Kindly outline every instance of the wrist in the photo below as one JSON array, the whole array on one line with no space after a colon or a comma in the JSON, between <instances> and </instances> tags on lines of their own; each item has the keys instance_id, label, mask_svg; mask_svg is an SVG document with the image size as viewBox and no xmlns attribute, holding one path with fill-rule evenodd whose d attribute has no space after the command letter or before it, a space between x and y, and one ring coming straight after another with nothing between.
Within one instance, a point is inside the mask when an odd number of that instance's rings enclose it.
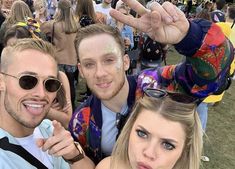
<instances>
[{"instance_id":1,"label":"wrist","mask_svg":"<svg viewBox=\"0 0 235 169\"><path fill-rule=\"evenodd\" d=\"M76 154L73 158L69 158L63 157L65 161L69 163L70 164L72 164L81 160L85 157L85 154L82 148L78 142L74 142L74 144L76 148L76 153L74 154Z\"/></svg>"}]
</instances>

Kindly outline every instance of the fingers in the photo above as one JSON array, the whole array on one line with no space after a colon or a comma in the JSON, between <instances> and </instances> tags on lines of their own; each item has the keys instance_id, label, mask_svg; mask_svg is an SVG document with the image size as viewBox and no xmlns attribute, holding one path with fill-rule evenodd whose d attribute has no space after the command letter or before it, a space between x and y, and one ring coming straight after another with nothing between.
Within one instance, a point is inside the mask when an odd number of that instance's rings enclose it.
<instances>
[{"instance_id":1,"label":"fingers","mask_svg":"<svg viewBox=\"0 0 235 169\"><path fill-rule=\"evenodd\" d=\"M132 27L134 27L141 30L140 23L139 25L138 19L128 15L125 15L120 12L116 10L111 9L110 14L112 17L121 22L131 26Z\"/></svg>"},{"instance_id":2,"label":"fingers","mask_svg":"<svg viewBox=\"0 0 235 169\"><path fill-rule=\"evenodd\" d=\"M69 131L65 130L61 125L60 123L54 120L53 123L54 129L53 136L45 140L46 139L38 139L36 143L39 147L41 147L43 151L48 151L48 154L56 156L62 156L70 152L74 149L74 145L73 143L74 141Z\"/></svg>"},{"instance_id":3,"label":"fingers","mask_svg":"<svg viewBox=\"0 0 235 169\"><path fill-rule=\"evenodd\" d=\"M57 101L57 103L53 103L51 106L51 108L57 109L62 107L60 105Z\"/></svg>"},{"instance_id":4,"label":"fingers","mask_svg":"<svg viewBox=\"0 0 235 169\"><path fill-rule=\"evenodd\" d=\"M47 143L51 142L51 144L54 144L54 145L49 148L48 150L48 154L56 156L62 156L68 153L72 150L73 147L74 149L73 139L68 131L63 137L62 139L56 140L57 139L52 140L48 140L49 142ZM54 143L55 142L56 142L55 145Z\"/></svg>"},{"instance_id":5,"label":"fingers","mask_svg":"<svg viewBox=\"0 0 235 169\"><path fill-rule=\"evenodd\" d=\"M71 106L69 102L62 110L65 112L67 112Z\"/></svg>"},{"instance_id":6,"label":"fingers","mask_svg":"<svg viewBox=\"0 0 235 169\"><path fill-rule=\"evenodd\" d=\"M59 135L61 131L62 132L64 130L65 130L61 124L62 123L55 121L57 120L53 120L52 123L52 124L54 127L53 135Z\"/></svg>"},{"instance_id":7,"label":"fingers","mask_svg":"<svg viewBox=\"0 0 235 169\"><path fill-rule=\"evenodd\" d=\"M161 17L162 21L168 24L178 20L178 14L176 10L174 5L169 2L166 2L162 5L158 4L160 3L154 2L152 4L151 2L150 9L152 12L151 18L156 21L158 18L159 20L159 14Z\"/></svg>"},{"instance_id":8,"label":"fingers","mask_svg":"<svg viewBox=\"0 0 235 169\"><path fill-rule=\"evenodd\" d=\"M130 7L130 8L136 12L141 16L148 12L148 10L141 4L136 0L121 0L126 4Z\"/></svg>"},{"instance_id":9,"label":"fingers","mask_svg":"<svg viewBox=\"0 0 235 169\"><path fill-rule=\"evenodd\" d=\"M47 139L40 138L36 140L36 145L40 148L43 146L46 140Z\"/></svg>"},{"instance_id":10,"label":"fingers","mask_svg":"<svg viewBox=\"0 0 235 169\"><path fill-rule=\"evenodd\" d=\"M164 2L162 6L163 8L172 20L172 21L176 22L179 18L177 8L176 6L169 2L165 2L165 4Z\"/></svg>"}]
</instances>

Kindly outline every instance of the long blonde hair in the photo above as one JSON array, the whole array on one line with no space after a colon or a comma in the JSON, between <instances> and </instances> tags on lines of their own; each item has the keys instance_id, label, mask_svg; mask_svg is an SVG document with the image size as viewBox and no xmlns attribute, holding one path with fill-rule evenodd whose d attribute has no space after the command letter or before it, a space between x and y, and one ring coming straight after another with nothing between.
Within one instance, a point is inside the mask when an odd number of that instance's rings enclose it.
<instances>
[{"instance_id":1,"label":"long blonde hair","mask_svg":"<svg viewBox=\"0 0 235 169\"><path fill-rule=\"evenodd\" d=\"M58 3L58 10L55 16L55 22L64 22L64 30L66 34L75 33L78 31L78 24L75 18L74 12L73 11L71 7L73 6L69 0L60 0Z\"/></svg>"},{"instance_id":2,"label":"long blonde hair","mask_svg":"<svg viewBox=\"0 0 235 169\"><path fill-rule=\"evenodd\" d=\"M33 5L35 10L40 9L41 6L43 6L45 10L44 11L43 15L46 19L48 16L48 10L46 0L38 0L34 1Z\"/></svg>"},{"instance_id":3,"label":"long blonde hair","mask_svg":"<svg viewBox=\"0 0 235 169\"><path fill-rule=\"evenodd\" d=\"M165 118L172 121L178 122L183 125L186 134L186 138L184 148L180 157L173 168L174 169L199 169L200 165L200 161L202 148L202 130L199 117L196 111L196 104L186 104L177 102L172 100L168 97L158 99L152 98L146 96L137 101L131 114L120 135L115 145L111 158L111 164L110 168L114 169L118 169L118 165L120 165L120 162L131 169L130 165L128 153L128 147L130 134L133 126L139 114L144 110L149 110L161 114Z\"/></svg>"},{"instance_id":4,"label":"long blonde hair","mask_svg":"<svg viewBox=\"0 0 235 169\"><path fill-rule=\"evenodd\" d=\"M32 17L31 18L33 17L29 7L24 1L15 1L12 6L11 9L9 16L6 20L6 23L7 27L11 25L18 23L16 22L21 22L26 21L24 20L28 17Z\"/></svg>"}]
</instances>

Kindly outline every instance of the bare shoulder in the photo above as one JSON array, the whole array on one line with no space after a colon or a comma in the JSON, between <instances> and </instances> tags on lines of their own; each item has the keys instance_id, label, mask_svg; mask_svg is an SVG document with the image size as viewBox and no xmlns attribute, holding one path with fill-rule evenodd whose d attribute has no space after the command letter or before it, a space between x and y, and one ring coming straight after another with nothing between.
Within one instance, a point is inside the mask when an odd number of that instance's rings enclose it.
<instances>
[{"instance_id":1,"label":"bare shoulder","mask_svg":"<svg viewBox=\"0 0 235 169\"><path fill-rule=\"evenodd\" d=\"M100 162L99 163L96 167L95 169L110 169L110 162L111 158L109 157L107 157Z\"/></svg>"}]
</instances>

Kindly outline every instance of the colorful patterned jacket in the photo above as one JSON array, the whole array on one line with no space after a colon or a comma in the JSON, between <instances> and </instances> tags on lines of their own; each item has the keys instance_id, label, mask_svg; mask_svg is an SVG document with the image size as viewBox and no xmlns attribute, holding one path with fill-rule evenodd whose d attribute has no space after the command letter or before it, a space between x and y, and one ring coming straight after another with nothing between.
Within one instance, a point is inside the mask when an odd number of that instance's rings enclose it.
<instances>
[{"instance_id":1,"label":"colorful patterned jacket","mask_svg":"<svg viewBox=\"0 0 235 169\"><path fill-rule=\"evenodd\" d=\"M171 91L176 91L183 92L198 98L204 98L207 96L224 87L224 85L227 79L227 73L230 69L230 65L234 57L233 48L230 42L225 37L218 26L205 20L195 20L190 23L190 27L187 35L181 42L175 45L176 50L181 54L186 55L186 60L182 63L175 65L160 67L153 69L149 69L144 71L138 76L137 85L135 81L128 79L131 88L129 92L128 101L128 106L132 108L135 98L142 96L144 88L148 86L156 88L164 88ZM97 164L103 157L101 150L101 133L102 123L101 102L96 96L91 96L84 104L75 111L69 125L69 129L74 139L80 142L88 156Z\"/></svg>"}]
</instances>

